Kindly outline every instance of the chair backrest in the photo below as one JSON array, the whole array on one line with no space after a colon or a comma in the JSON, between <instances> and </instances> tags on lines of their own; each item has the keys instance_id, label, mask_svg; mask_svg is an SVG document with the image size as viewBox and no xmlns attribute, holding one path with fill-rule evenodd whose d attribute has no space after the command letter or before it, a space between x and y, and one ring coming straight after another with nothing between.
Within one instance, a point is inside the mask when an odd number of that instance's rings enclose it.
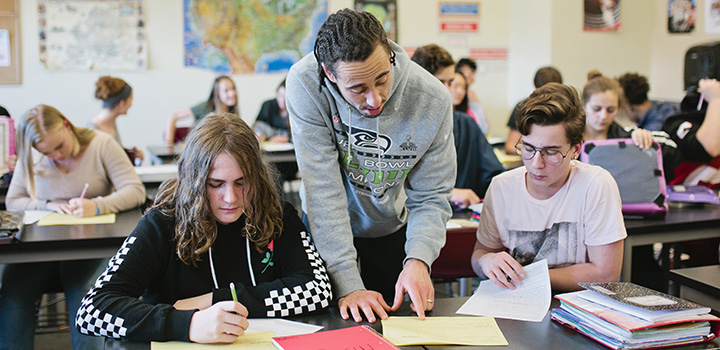
<instances>
[{"instance_id":1,"label":"chair backrest","mask_svg":"<svg viewBox=\"0 0 720 350\"><path fill-rule=\"evenodd\" d=\"M433 262L431 272L431 278L450 279L469 277L475 277L476 275L471 266L471 257L475 246L477 227L465 227L461 228L447 229L446 244L441 250L437 259Z\"/></svg>"},{"instance_id":2,"label":"chair backrest","mask_svg":"<svg viewBox=\"0 0 720 350\"><path fill-rule=\"evenodd\" d=\"M175 132L174 139L174 143L178 143L184 141L191 129L190 127L177 127Z\"/></svg>"}]
</instances>

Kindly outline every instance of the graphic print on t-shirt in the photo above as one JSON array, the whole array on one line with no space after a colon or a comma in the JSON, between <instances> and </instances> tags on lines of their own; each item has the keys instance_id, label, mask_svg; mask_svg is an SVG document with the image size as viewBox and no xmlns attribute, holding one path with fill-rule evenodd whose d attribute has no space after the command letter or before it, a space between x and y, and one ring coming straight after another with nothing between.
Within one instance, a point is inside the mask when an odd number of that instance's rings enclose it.
<instances>
[{"instance_id":1,"label":"graphic print on t-shirt","mask_svg":"<svg viewBox=\"0 0 720 350\"><path fill-rule=\"evenodd\" d=\"M553 225L543 231L521 231L509 230L508 235L508 247L514 254L515 259L522 265L526 265L543 259L547 259L549 267L559 267L576 263L577 259L578 246L577 237L577 223L573 222L560 222Z\"/></svg>"}]
</instances>

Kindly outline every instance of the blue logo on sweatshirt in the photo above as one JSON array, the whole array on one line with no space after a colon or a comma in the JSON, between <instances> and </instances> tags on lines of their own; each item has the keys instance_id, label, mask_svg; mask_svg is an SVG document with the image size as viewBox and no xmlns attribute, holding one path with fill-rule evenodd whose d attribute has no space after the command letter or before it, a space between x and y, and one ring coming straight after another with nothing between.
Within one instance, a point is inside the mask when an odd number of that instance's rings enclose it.
<instances>
[{"instance_id":1,"label":"blue logo on sweatshirt","mask_svg":"<svg viewBox=\"0 0 720 350\"><path fill-rule=\"evenodd\" d=\"M348 136L348 141L352 143L353 148L376 150L381 150L385 153L391 147L392 141L388 136L379 134L373 131L363 129L357 127L353 127L350 136ZM343 125L347 134L348 127L343 124Z\"/></svg>"}]
</instances>

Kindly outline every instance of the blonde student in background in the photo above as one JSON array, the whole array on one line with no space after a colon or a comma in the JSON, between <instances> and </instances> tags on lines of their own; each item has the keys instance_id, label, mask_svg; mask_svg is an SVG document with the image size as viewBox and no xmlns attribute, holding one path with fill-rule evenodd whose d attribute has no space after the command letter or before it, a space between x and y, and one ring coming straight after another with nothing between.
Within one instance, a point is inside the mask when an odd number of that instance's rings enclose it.
<instances>
[{"instance_id":1,"label":"blonde student in background","mask_svg":"<svg viewBox=\"0 0 720 350\"><path fill-rule=\"evenodd\" d=\"M557 83L550 83L534 91L517 109L517 126L522 136L515 146L525 165L496 176L489 187L479 225L472 265L476 273L483 278L488 278L500 287L513 289L525 277L521 266L543 259L548 261L552 289L560 291L578 290L578 282L618 281L621 271L623 247L623 240L627 236L621 211L621 203L618 187L610 173L600 167L582 163L576 160L580 153L585 122L583 107L575 88Z\"/></svg>"},{"instance_id":2,"label":"blonde student in background","mask_svg":"<svg viewBox=\"0 0 720 350\"><path fill-rule=\"evenodd\" d=\"M17 134L18 160L14 175L7 192L6 203L8 210L51 210L59 213L83 217L123 211L139 206L145 202L145 190L123 149L112 137L105 133L75 126L55 108L45 105L40 105L26 112L19 122ZM106 265L107 259L96 259L55 262L45 262L6 265L0 287L0 349L32 349L35 329L35 303L49 287L62 285L69 311L73 349L102 348L102 343L93 338L81 335L74 328L74 315L85 292ZM82 195L87 184L86 196Z\"/></svg>"}]
</instances>

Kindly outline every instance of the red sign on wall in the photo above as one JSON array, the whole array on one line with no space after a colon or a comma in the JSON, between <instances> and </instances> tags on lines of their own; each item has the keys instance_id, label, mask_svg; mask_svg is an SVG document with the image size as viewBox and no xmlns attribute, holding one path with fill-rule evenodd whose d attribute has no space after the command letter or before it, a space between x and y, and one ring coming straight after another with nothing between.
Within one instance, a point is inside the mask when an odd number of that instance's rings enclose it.
<instances>
[{"instance_id":1,"label":"red sign on wall","mask_svg":"<svg viewBox=\"0 0 720 350\"><path fill-rule=\"evenodd\" d=\"M495 49L470 49L470 59L474 61L483 60L507 60L508 56L508 50L504 48L499 48Z\"/></svg>"},{"instance_id":2,"label":"red sign on wall","mask_svg":"<svg viewBox=\"0 0 720 350\"><path fill-rule=\"evenodd\" d=\"M459 33L473 33L478 32L478 22L453 21L440 21L440 31L444 33L450 33L448 32Z\"/></svg>"}]
</instances>

